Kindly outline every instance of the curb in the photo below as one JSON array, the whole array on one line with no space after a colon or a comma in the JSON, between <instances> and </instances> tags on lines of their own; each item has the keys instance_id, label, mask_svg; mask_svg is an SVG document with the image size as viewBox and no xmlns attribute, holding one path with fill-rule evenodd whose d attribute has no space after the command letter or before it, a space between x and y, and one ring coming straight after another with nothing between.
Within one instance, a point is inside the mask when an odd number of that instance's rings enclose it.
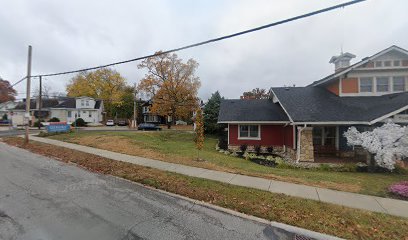
<instances>
[{"instance_id":1,"label":"curb","mask_svg":"<svg viewBox=\"0 0 408 240\"><path fill-rule=\"evenodd\" d=\"M337 237L317 232L286 224L278 222L268 220L254 216L239 212L226 208L215 205L202 201L194 199L188 197L149 186L138 182L134 182L130 180L115 176L111 175L103 175L106 176L113 177L113 178L143 187L152 191L155 191L172 197L177 198L193 203L194 205L198 205L204 207L231 215L245 219L260 223L270 225L273 227L279 228L293 233L301 235L318 240L342 240L342 238Z\"/></svg>"}]
</instances>

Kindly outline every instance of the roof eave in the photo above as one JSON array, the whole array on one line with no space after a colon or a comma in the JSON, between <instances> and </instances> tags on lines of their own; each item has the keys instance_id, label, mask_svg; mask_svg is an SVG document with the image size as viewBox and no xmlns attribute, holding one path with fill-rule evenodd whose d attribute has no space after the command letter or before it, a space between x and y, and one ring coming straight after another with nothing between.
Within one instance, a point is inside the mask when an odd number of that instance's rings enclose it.
<instances>
[{"instance_id":1,"label":"roof eave","mask_svg":"<svg viewBox=\"0 0 408 240\"><path fill-rule=\"evenodd\" d=\"M273 90L273 88L270 89L270 90L275 98L277 99L277 101L284 111L288 118L289 118L290 122L293 122L293 120L291 116L289 114L287 110L286 110L281 102L278 97Z\"/></svg>"}]
</instances>

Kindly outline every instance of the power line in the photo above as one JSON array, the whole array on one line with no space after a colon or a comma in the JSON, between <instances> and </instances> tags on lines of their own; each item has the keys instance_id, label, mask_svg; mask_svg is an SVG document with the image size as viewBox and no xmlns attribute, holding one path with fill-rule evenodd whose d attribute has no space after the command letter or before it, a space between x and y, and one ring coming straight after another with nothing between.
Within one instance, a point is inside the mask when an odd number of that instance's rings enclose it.
<instances>
[{"instance_id":1,"label":"power line","mask_svg":"<svg viewBox=\"0 0 408 240\"><path fill-rule=\"evenodd\" d=\"M283 20L264 25L254 28L224 36L204 41L165 51L148 55L127 60L121 61L99 66L80 69L76 70L54 73L36 75L32 77L47 76L54 76L63 75L81 72L103 68L127 63L141 60L152 57L183 50L207 44L212 43L231 38L250 33L268 28L301 19L309 17L326 12L352 5L362 2L367 0L356 0L336 5L308 13ZM15 84L18 84L21 80Z\"/></svg>"},{"instance_id":2,"label":"power line","mask_svg":"<svg viewBox=\"0 0 408 240\"><path fill-rule=\"evenodd\" d=\"M28 77L26 75L25 77L21 79L15 83L10 86L13 87L23 81Z\"/></svg>"}]
</instances>

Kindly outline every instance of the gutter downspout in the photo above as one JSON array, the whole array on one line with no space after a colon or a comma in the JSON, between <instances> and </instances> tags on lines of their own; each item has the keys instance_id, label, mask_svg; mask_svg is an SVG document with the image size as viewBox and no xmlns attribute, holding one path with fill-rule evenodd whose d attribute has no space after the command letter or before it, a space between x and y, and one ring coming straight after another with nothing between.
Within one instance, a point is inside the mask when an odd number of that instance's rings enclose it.
<instances>
[{"instance_id":1,"label":"gutter downspout","mask_svg":"<svg viewBox=\"0 0 408 240\"><path fill-rule=\"evenodd\" d=\"M297 147L297 156L296 163L299 163L300 159L301 144L300 143L301 135L302 131L306 128L307 125L305 123L303 127L298 127L298 132Z\"/></svg>"}]
</instances>

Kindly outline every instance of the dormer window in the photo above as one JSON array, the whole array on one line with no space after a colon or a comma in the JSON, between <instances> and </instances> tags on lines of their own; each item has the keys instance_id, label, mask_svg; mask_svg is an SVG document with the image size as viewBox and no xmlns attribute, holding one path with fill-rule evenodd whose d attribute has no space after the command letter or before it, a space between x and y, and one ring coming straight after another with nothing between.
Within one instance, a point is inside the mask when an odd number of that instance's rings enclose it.
<instances>
[{"instance_id":1,"label":"dormer window","mask_svg":"<svg viewBox=\"0 0 408 240\"><path fill-rule=\"evenodd\" d=\"M387 77L378 77L377 76L376 81L377 92L388 92L389 90L389 78Z\"/></svg>"},{"instance_id":2,"label":"dormer window","mask_svg":"<svg viewBox=\"0 0 408 240\"><path fill-rule=\"evenodd\" d=\"M384 61L384 67L391 67L391 61Z\"/></svg>"},{"instance_id":3,"label":"dormer window","mask_svg":"<svg viewBox=\"0 0 408 240\"><path fill-rule=\"evenodd\" d=\"M376 61L375 63L375 67L382 67L382 62L380 61Z\"/></svg>"},{"instance_id":4,"label":"dormer window","mask_svg":"<svg viewBox=\"0 0 408 240\"><path fill-rule=\"evenodd\" d=\"M399 67L401 63L400 60L396 60L394 61L393 62L393 66L395 67Z\"/></svg>"},{"instance_id":5,"label":"dormer window","mask_svg":"<svg viewBox=\"0 0 408 240\"><path fill-rule=\"evenodd\" d=\"M361 78L360 79L360 92L372 92L373 90L373 78L371 77L363 77Z\"/></svg>"}]
</instances>

